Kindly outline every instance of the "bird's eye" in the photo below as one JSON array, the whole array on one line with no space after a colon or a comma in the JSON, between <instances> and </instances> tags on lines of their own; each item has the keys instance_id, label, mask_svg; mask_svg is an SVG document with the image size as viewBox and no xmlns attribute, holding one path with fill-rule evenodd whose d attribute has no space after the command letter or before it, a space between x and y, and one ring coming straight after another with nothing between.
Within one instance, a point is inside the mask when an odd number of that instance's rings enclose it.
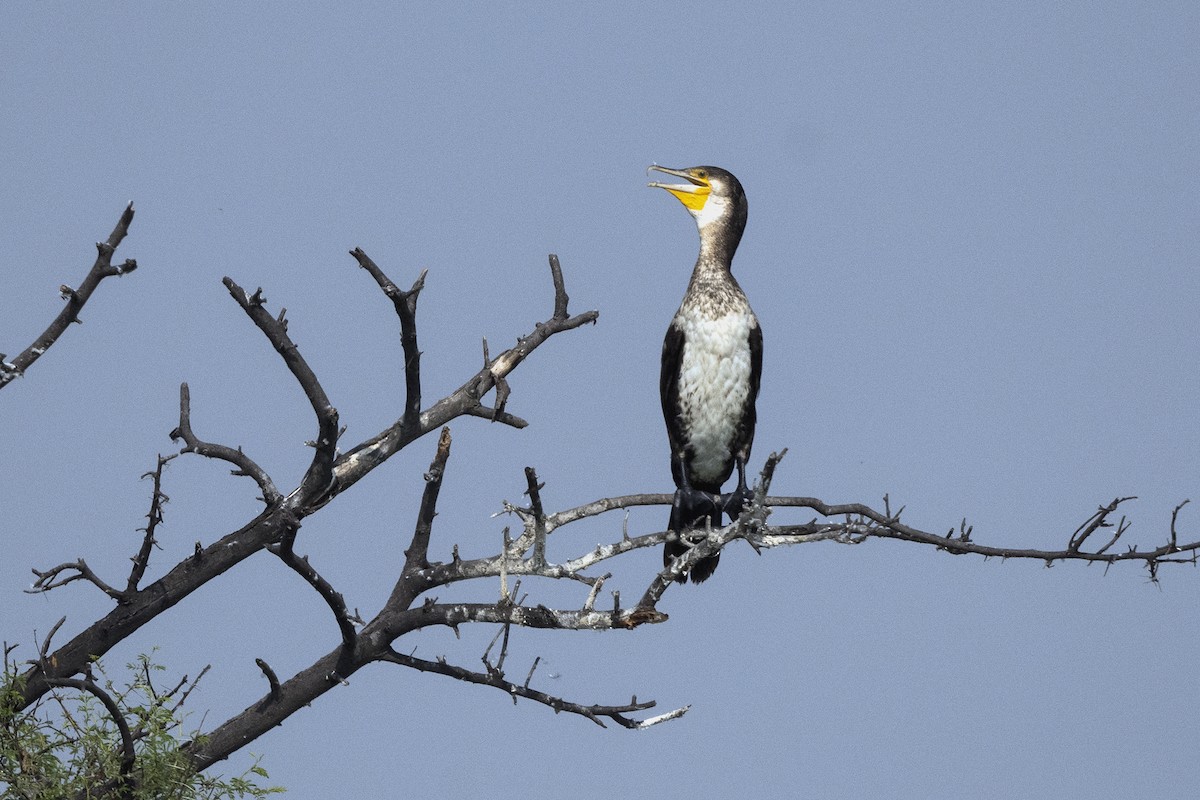
<instances>
[{"instance_id":1,"label":"bird's eye","mask_svg":"<svg viewBox=\"0 0 1200 800\"><path fill-rule=\"evenodd\" d=\"M694 173L696 177L703 180L708 178L708 174L706 170L702 169L698 169Z\"/></svg>"}]
</instances>

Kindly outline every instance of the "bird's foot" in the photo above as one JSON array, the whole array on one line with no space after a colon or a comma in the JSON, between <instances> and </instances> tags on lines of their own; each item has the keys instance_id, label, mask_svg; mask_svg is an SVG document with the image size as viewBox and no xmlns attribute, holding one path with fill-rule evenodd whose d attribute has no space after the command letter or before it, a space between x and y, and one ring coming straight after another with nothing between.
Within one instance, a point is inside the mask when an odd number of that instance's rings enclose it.
<instances>
[{"instance_id":1,"label":"bird's foot","mask_svg":"<svg viewBox=\"0 0 1200 800\"><path fill-rule=\"evenodd\" d=\"M708 492L690 488L681 488L676 490L672 501L671 529L682 532L686 528L703 528L706 520L714 521L716 527L720 527L720 512L722 508L722 497Z\"/></svg>"},{"instance_id":2,"label":"bird's foot","mask_svg":"<svg viewBox=\"0 0 1200 800\"><path fill-rule=\"evenodd\" d=\"M728 516L731 522L736 522L742 512L753 499L753 492L743 485L728 493L721 495L718 500L721 508Z\"/></svg>"}]
</instances>

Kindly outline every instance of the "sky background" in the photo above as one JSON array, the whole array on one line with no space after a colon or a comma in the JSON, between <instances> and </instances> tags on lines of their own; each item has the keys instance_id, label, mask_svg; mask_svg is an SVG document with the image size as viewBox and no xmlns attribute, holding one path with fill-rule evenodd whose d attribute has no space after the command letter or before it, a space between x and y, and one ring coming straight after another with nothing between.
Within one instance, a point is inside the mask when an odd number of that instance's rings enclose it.
<instances>
[{"instance_id":1,"label":"sky background","mask_svg":"<svg viewBox=\"0 0 1200 800\"><path fill-rule=\"evenodd\" d=\"M280 359L219 283L226 274L288 312L291 333L340 412L348 447L389 425L403 411L402 359L393 309L346 251L360 245L402 286L430 270L419 313L426 405L478 370L483 336L496 354L553 310L546 253L560 255L574 312L599 309L599 324L554 338L513 375L509 410L531 421L523 432L469 418L458 421L430 555L495 553L508 519L492 517L504 500L521 501L524 465L536 466L553 511L607 496L672 488L656 386L661 338L685 288L698 243L692 220L669 194L645 188L647 164L725 166L746 186L751 215L734 270L763 324L766 353L754 463L787 446L774 491L879 506L886 492L912 525L942 533L966 518L982 544L1057 549L1097 506L1130 494L1131 544L1160 545L1177 502L1200 497L1200 428L1196 416L1200 330L1200 6L1190 3L1024 3L553 4L479 8L464 4L5 4L0 13L0 243L0 352L20 353L61 308L58 285L79 283L128 200L138 213L117 260L137 258L138 272L105 282L68 335L0 398L0 635L30 657L33 641L66 614L60 644L109 610L112 602L82 583L33 597L29 570L83 557L107 579L124 580L150 498L144 474L172 445L180 381L191 383L194 430L206 440L241 446L287 488L302 476L316 424ZM249 747L290 797L890 797L1195 797L1200 708L1193 682L1200 656L1200 578L1193 567L1164 568L1157 587L1139 567L989 561L891 541L853 547L824 543L763 553L735 542L710 583L670 590L661 605L671 621L625 633L516 632L508 659L514 675L542 656L534 686L586 704L656 698L661 710L693 704L685 718L642 732L605 729L496 692L386 665L372 665ZM174 676L214 666L188 705L209 730L264 694L257 656L288 677L337 645L337 630L320 598L274 558L263 553L206 586L110 655L112 668L153 647ZM435 439L419 441L305 523L297 547L366 616L377 612L398 575ZM192 455L169 466L167 518L147 578L254 516L256 487ZM398 648L476 668L491 629L401 639ZM561 558L620 536L622 518L563 528L549 554ZM659 566L657 551L615 561L608 587L636 597ZM527 585L532 601L579 607L576 588ZM665 528L663 507L630 514L633 534ZM495 585L441 591L440 599L494 597ZM1181 512L1181 537L1200 539L1200 508ZM250 762L245 751L218 768L230 775ZM812 514L778 511L775 521L807 521Z\"/></svg>"}]
</instances>

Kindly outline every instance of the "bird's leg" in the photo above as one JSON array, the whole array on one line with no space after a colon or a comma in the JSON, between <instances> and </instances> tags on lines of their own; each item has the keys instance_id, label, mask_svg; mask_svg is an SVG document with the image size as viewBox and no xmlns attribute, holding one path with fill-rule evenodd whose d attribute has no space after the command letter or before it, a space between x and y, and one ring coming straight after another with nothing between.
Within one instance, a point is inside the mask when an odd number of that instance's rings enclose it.
<instances>
[{"instance_id":1,"label":"bird's leg","mask_svg":"<svg viewBox=\"0 0 1200 800\"><path fill-rule=\"evenodd\" d=\"M729 516L731 522L736 522L748 502L752 499L753 493L749 490L746 480L746 465L744 457L738 456L736 462L738 477L738 485L735 490L720 497L720 505Z\"/></svg>"},{"instance_id":2,"label":"bird's leg","mask_svg":"<svg viewBox=\"0 0 1200 800\"><path fill-rule=\"evenodd\" d=\"M706 518L712 520L716 527L720 527L721 498L708 492L692 488L686 463L680 458L678 474L677 488L672 501L671 529L680 532L687 528L695 528L701 526Z\"/></svg>"}]
</instances>

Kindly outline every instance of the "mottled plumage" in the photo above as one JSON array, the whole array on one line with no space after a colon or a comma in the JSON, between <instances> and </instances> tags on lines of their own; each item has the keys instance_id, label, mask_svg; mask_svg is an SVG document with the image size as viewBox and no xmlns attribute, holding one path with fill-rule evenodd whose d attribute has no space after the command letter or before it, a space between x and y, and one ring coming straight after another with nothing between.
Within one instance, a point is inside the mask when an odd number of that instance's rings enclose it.
<instances>
[{"instance_id":1,"label":"mottled plumage","mask_svg":"<svg viewBox=\"0 0 1200 800\"><path fill-rule=\"evenodd\" d=\"M760 325L729 267L747 221L747 205L741 185L733 175L716 167L697 167L686 170L653 169L688 179L689 185L650 184L671 191L695 217L701 238L700 252L685 296L667 331L663 349L660 394L671 450L672 473L677 489L668 527L682 535L688 529L722 525L722 510L735 518L747 496L745 469L755 430L755 404L761 376L762 340ZM691 580L698 583L708 578L718 565L719 553L696 562L690 571ZM664 551L665 566L688 550L687 541L669 542ZM737 466L738 489L722 497L721 488Z\"/></svg>"}]
</instances>

